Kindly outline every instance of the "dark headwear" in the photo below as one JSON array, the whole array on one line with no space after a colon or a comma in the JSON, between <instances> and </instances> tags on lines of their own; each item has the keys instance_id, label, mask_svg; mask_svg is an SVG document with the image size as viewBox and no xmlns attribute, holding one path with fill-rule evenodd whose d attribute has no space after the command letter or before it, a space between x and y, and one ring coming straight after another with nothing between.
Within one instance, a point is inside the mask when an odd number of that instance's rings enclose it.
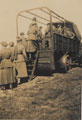
<instances>
[{"instance_id":1,"label":"dark headwear","mask_svg":"<svg viewBox=\"0 0 82 120\"><path fill-rule=\"evenodd\" d=\"M7 47L8 46L7 42L3 41L2 40L1 44L3 47Z\"/></svg>"},{"instance_id":2,"label":"dark headwear","mask_svg":"<svg viewBox=\"0 0 82 120\"><path fill-rule=\"evenodd\" d=\"M36 17L32 17L34 18L31 20L36 21L37 20Z\"/></svg>"},{"instance_id":3,"label":"dark headwear","mask_svg":"<svg viewBox=\"0 0 82 120\"><path fill-rule=\"evenodd\" d=\"M24 32L21 32L20 35L24 35Z\"/></svg>"},{"instance_id":4,"label":"dark headwear","mask_svg":"<svg viewBox=\"0 0 82 120\"><path fill-rule=\"evenodd\" d=\"M15 46L14 45L14 42L10 42L9 45L11 47Z\"/></svg>"},{"instance_id":5,"label":"dark headwear","mask_svg":"<svg viewBox=\"0 0 82 120\"><path fill-rule=\"evenodd\" d=\"M21 37L17 37L17 42L21 42L23 40L19 38Z\"/></svg>"},{"instance_id":6,"label":"dark headwear","mask_svg":"<svg viewBox=\"0 0 82 120\"><path fill-rule=\"evenodd\" d=\"M38 27L41 29L42 29L42 26Z\"/></svg>"}]
</instances>

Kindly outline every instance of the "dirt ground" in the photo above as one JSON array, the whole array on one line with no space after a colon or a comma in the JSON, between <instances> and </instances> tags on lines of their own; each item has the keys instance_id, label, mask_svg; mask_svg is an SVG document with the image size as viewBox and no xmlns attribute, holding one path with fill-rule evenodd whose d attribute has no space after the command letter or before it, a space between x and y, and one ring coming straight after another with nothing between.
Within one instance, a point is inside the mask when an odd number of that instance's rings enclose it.
<instances>
[{"instance_id":1,"label":"dirt ground","mask_svg":"<svg viewBox=\"0 0 82 120\"><path fill-rule=\"evenodd\" d=\"M38 76L33 80L29 82L25 83L22 84L12 90L8 90L4 91L0 90L0 119L17 119L36 120L80 120L81 104L81 88L82 72L82 68L76 67L77 68L72 68L69 72L65 74L55 73L51 76Z\"/></svg>"}]
</instances>

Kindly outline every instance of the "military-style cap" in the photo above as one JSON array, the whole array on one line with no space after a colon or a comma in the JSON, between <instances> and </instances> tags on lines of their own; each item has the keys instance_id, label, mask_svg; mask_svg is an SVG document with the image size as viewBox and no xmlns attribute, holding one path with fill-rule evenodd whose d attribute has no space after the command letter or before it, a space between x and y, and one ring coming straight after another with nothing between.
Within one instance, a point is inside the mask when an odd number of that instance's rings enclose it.
<instances>
[{"instance_id":1,"label":"military-style cap","mask_svg":"<svg viewBox=\"0 0 82 120\"><path fill-rule=\"evenodd\" d=\"M24 32L21 32L20 35L24 35Z\"/></svg>"},{"instance_id":2,"label":"military-style cap","mask_svg":"<svg viewBox=\"0 0 82 120\"><path fill-rule=\"evenodd\" d=\"M32 17L34 18L31 20L36 21L37 20L36 17Z\"/></svg>"},{"instance_id":3,"label":"military-style cap","mask_svg":"<svg viewBox=\"0 0 82 120\"><path fill-rule=\"evenodd\" d=\"M2 41L1 44L3 47L7 47L8 45L6 41Z\"/></svg>"},{"instance_id":4,"label":"military-style cap","mask_svg":"<svg viewBox=\"0 0 82 120\"><path fill-rule=\"evenodd\" d=\"M15 46L14 45L14 42L10 42L9 45L11 47Z\"/></svg>"}]
</instances>

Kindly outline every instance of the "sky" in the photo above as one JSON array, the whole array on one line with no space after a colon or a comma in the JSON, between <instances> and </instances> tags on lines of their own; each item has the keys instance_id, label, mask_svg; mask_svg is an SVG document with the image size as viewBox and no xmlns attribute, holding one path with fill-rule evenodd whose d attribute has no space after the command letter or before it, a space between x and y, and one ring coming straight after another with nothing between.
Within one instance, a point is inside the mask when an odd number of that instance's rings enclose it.
<instances>
[{"instance_id":1,"label":"sky","mask_svg":"<svg viewBox=\"0 0 82 120\"><path fill-rule=\"evenodd\" d=\"M27 10L32 8L43 7L44 7L44 6L49 8L53 10L53 11L57 13L68 20L69 20L75 23L77 26L82 36L82 0L0 0L0 43L1 41L5 41L9 42L12 41L16 42L16 17L17 13L23 10ZM20 23L22 29L23 28L24 30L24 26L23 23ZM28 30L28 25L25 25L27 28ZM28 21L27 24L29 24Z\"/></svg>"}]
</instances>

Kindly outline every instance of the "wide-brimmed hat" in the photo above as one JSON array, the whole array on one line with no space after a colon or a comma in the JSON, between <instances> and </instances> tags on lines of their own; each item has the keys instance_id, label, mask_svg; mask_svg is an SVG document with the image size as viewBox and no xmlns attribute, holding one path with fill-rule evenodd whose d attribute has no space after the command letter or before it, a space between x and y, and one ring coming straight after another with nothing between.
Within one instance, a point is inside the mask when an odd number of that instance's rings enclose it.
<instances>
[{"instance_id":1,"label":"wide-brimmed hat","mask_svg":"<svg viewBox=\"0 0 82 120\"><path fill-rule=\"evenodd\" d=\"M34 18L31 20L36 21L37 20L36 17L32 17Z\"/></svg>"},{"instance_id":2,"label":"wide-brimmed hat","mask_svg":"<svg viewBox=\"0 0 82 120\"><path fill-rule=\"evenodd\" d=\"M6 41L2 41L1 44L3 47L7 47L8 45Z\"/></svg>"},{"instance_id":3,"label":"wide-brimmed hat","mask_svg":"<svg viewBox=\"0 0 82 120\"><path fill-rule=\"evenodd\" d=\"M21 32L20 35L24 35L24 32Z\"/></svg>"},{"instance_id":4,"label":"wide-brimmed hat","mask_svg":"<svg viewBox=\"0 0 82 120\"><path fill-rule=\"evenodd\" d=\"M15 46L14 45L14 42L10 42L9 45L11 47Z\"/></svg>"}]
</instances>

